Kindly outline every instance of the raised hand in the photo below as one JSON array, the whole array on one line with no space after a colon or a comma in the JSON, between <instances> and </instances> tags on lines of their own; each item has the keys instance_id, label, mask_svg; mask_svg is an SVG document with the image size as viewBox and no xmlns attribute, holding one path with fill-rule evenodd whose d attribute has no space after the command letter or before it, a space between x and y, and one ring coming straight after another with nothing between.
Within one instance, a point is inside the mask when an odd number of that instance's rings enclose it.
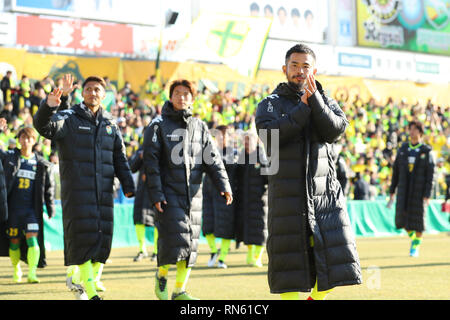
<instances>
[{"instance_id":1,"label":"raised hand","mask_svg":"<svg viewBox=\"0 0 450 320\"><path fill-rule=\"evenodd\" d=\"M65 74L63 78L63 82L62 91L64 96L68 96L75 88L74 83L73 85L74 79L74 78L72 74Z\"/></svg>"},{"instance_id":2,"label":"raised hand","mask_svg":"<svg viewBox=\"0 0 450 320\"><path fill-rule=\"evenodd\" d=\"M60 105L61 103L61 97L63 93L62 89L58 88L55 88L53 91L48 94L47 101L47 105L50 107L56 107Z\"/></svg>"},{"instance_id":3,"label":"raised hand","mask_svg":"<svg viewBox=\"0 0 450 320\"><path fill-rule=\"evenodd\" d=\"M6 129L7 125L7 120L4 118L0 118L0 131L4 131Z\"/></svg>"},{"instance_id":4,"label":"raised hand","mask_svg":"<svg viewBox=\"0 0 450 320\"><path fill-rule=\"evenodd\" d=\"M314 75L313 73L309 73L307 77L307 84L305 88L305 90L308 96L307 98L311 97L315 92L317 89L317 88Z\"/></svg>"}]
</instances>

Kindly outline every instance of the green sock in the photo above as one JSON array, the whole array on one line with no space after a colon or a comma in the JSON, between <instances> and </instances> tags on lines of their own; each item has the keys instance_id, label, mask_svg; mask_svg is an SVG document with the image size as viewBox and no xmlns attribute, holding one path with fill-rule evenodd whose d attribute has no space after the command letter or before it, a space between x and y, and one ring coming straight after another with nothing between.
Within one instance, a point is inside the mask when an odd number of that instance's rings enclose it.
<instances>
[{"instance_id":1,"label":"green sock","mask_svg":"<svg viewBox=\"0 0 450 320\"><path fill-rule=\"evenodd\" d=\"M415 231L407 231L408 236L412 239L410 240L414 240L416 238Z\"/></svg>"},{"instance_id":2,"label":"green sock","mask_svg":"<svg viewBox=\"0 0 450 320\"><path fill-rule=\"evenodd\" d=\"M174 293L179 293L184 291L188 280L191 269L186 267L186 261L178 261L176 264L177 268L176 275L176 282L175 284Z\"/></svg>"},{"instance_id":3,"label":"green sock","mask_svg":"<svg viewBox=\"0 0 450 320\"><path fill-rule=\"evenodd\" d=\"M31 237L26 240L27 242L28 247L27 254L27 260L29 268L29 274L27 278L32 279L36 278L36 271L40 256L40 246L39 248L37 237Z\"/></svg>"},{"instance_id":4,"label":"green sock","mask_svg":"<svg viewBox=\"0 0 450 320\"><path fill-rule=\"evenodd\" d=\"M228 253L231 242L231 239L222 239L221 244L221 249L219 259L220 260L223 262L225 262L226 257Z\"/></svg>"},{"instance_id":5,"label":"green sock","mask_svg":"<svg viewBox=\"0 0 450 320\"><path fill-rule=\"evenodd\" d=\"M282 300L299 300L299 292L288 292L280 294Z\"/></svg>"},{"instance_id":6,"label":"green sock","mask_svg":"<svg viewBox=\"0 0 450 320\"><path fill-rule=\"evenodd\" d=\"M206 234L205 237L210 248L211 253L217 253L217 249L215 241L216 239L217 238L213 235L215 234Z\"/></svg>"},{"instance_id":7,"label":"green sock","mask_svg":"<svg viewBox=\"0 0 450 320\"><path fill-rule=\"evenodd\" d=\"M91 260L90 260L79 266L81 279L89 299L90 299L98 294L97 293L95 286L94 277L93 266Z\"/></svg>"},{"instance_id":8,"label":"green sock","mask_svg":"<svg viewBox=\"0 0 450 320\"><path fill-rule=\"evenodd\" d=\"M146 247L145 244L145 225L141 224L136 224L135 226L136 236L137 234L137 239L139 243L139 248L140 252L147 253Z\"/></svg>"},{"instance_id":9,"label":"green sock","mask_svg":"<svg viewBox=\"0 0 450 320\"><path fill-rule=\"evenodd\" d=\"M157 247L158 239L158 230L155 226L154 228L153 241L153 253L157 254L158 252L158 245Z\"/></svg>"},{"instance_id":10,"label":"green sock","mask_svg":"<svg viewBox=\"0 0 450 320\"><path fill-rule=\"evenodd\" d=\"M422 239L422 237L418 238L420 237L415 237L415 238L412 242L412 249L417 249L420 245L422 242L423 237Z\"/></svg>"}]
</instances>

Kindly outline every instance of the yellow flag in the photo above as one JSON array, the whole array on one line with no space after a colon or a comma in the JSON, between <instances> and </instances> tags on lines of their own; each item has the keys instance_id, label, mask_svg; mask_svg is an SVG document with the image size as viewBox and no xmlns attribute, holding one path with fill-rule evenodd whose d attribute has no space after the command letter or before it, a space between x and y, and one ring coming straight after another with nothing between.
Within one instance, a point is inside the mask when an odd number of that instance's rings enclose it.
<instances>
[{"instance_id":1,"label":"yellow flag","mask_svg":"<svg viewBox=\"0 0 450 320\"><path fill-rule=\"evenodd\" d=\"M199 57L206 57L224 63L241 74L250 77L255 76L259 66L272 21L273 20L261 17L250 17L227 14L206 12L199 15L197 19L192 25L184 45L185 52L190 52L191 59L199 59Z\"/></svg>"}]
</instances>

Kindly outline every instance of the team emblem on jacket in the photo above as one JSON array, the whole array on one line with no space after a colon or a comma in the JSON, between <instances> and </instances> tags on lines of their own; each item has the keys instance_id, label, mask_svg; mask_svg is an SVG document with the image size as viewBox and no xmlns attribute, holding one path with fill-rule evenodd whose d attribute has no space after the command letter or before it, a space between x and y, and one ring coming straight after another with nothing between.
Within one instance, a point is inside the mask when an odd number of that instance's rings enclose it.
<instances>
[{"instance_id":1,"label":"team emblem on jacket","mask_svg":"<svg viewBox=\"0 0 450 320\"><path fill-rule=\"evenodd\" d=\"M106 131L110 136L112 134L112 130L111 126L107 125L109 126L106 126Z\"/></svg>"}]
</instances>

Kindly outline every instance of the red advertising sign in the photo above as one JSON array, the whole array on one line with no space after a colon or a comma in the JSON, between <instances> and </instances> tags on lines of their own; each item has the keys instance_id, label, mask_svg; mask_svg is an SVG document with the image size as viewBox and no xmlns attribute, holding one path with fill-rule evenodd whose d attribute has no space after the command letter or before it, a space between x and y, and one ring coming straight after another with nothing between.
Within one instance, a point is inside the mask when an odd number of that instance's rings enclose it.
<instances>
[{"instance_id":1,"label":"red advertising sign","mask_svg":"<svg viewBox=\"0 0 450 320\"><path fill-rule=\"evenodd\" d=\"M55 19L43 18L35 16L25 16L17 15L17 44L33 46L56 47L65 48L80 49L88 51L102 52L133 53L133 31L132 27L126 25L111 23L102 23L91 21L81 20Z\"/></svg>"}]
</instances>

